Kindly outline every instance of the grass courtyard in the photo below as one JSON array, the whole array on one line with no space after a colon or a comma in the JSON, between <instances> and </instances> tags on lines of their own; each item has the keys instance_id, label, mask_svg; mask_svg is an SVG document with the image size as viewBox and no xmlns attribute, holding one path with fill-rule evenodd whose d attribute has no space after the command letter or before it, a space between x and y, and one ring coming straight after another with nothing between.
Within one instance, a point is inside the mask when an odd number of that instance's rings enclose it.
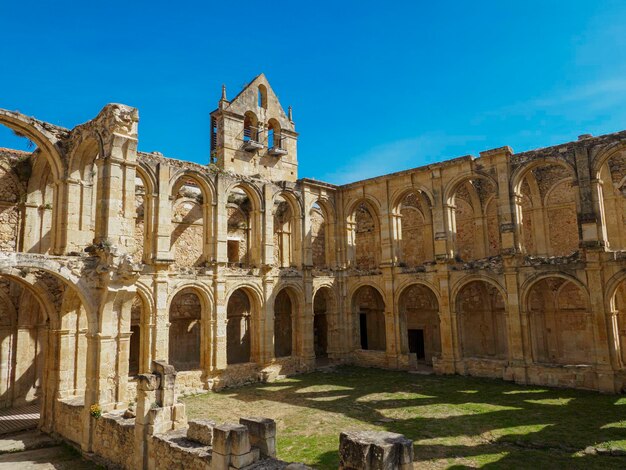
<instances>
[{"instance_id":1,"label":"grass courtyard","mask_svg":"<svg viewBox=\"0 0 626 470\"><path fill-rule=\"evenodd\" d=\"M240 416L264 416L276 419L278 430L278 458L289 461L299 461L320 469L336 469L338 465L338 440L340 431L354 429L384 430L401 433L415 441L415 455L420 468L525 468L626 469L626 457L607 454L618 449L626 450L626 397L620 396L533 386L524 387L502 381L454 376L431 376L353 367L338 367L337 369L300 375L269 384L258 384L185 398L189 418L209 418L220 422L231 421ZM584 450L590 447L597 448L595 454Z\"/></svg>"}]
</instances>

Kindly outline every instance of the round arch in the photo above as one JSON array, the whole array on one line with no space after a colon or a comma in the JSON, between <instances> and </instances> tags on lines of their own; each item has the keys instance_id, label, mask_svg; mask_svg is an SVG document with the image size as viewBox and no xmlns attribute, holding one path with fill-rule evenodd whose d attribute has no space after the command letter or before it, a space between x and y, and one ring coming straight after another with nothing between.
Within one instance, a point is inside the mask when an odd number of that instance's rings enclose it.
<instances>
[{"instance_id":1,"label":"round arch","mask_svg":"<svg viewBox=\"0 0 626 470\"><path fill-rule=\"evenodd\" d=\"M35 143L42 151L43 156L49 163L55 182L60 180L64 174L64 159L61 152L58 147L60 140L56 134L46 129L40 121L17 112L0 109L0 124L4 125L9 128L25 136ZM59 133L68 131L58 128Z\"/></svg>"},{"instance_id":2,"label":"round arch","mask_svg":"<svg viewBox=\"0 0 626 470\"><path fill-rule=\"evenodd\" d=\"M398 306L400 298L404 292L408 289L413 286L422 286L430 290L434 295L439 305L441 304L441 295L439 291L435 286L435 285L428 281L420 279L421 280L409 279L404 280L396 286L394 297L394 303Z\"/></svg>"},{"instance_id":3,"label":"round arch","mask_svg":"<svg viewBox=\"0 0 626 470\"><path fill-rule=\"evenodd\" d=\"M245 192L252 204L252 210L256 211L260 211L265 209L264 200L261 190L254 184L249 182L241 181L233 181L225 190L226 196L236 189L240 189Z\"/></svg>"},{"instance_id":4,"label":"round arch","mask_svg":"<svg viewBox=\"0 0 626 470\"><path fill-rule=\"evenodd\" d=\"M359 337L353 340L359 344L361 350L366 350L385 351L387 346L386 335L385 298L380 289L373 284L365 283L352 292L350 298L350 309L353 320L353 331L358 332Z\"/></svg>"},{"instance_id":5,"label":"round arch","mask_svg":"<svg viewBox=\"0 0 626 470\"><path fill-rule=\"evenodd\" d=\"M626 145L623 141L619 141L611 144L603 148L593 157L591 167L591 173L593 178L597 179L601 178L600 177L601 170L604 165L610 158L623 151L626 151Z\"/></svg>"},{"instance_id":6,"label":"round arch","mask_svg":"<svg viewBox=\"0 0 626 470\"><path fill-rule=\"evenodd\" d=\"M496 195L499 187L497 181L490 175L481 171L474 171L462 173L451 179L446 186L444 193L444 202L447 204L451 204L455 194L461 185L472 180L481 179L488 182L493 185Z\"/></svg>"},{"instance_id":7,"label":"round arch","mask_svg":"<svg viewBox=\"0 0 626 470\"><path fill-rule=\"evenodd\" d=\"M552 278L560 278L570 282L577 286L585 295L588 303L590 295L586 285L579 279L569 274L561 272L550 272L548 273L544 273L534 274L524 281L520 287L520 297L522 309L526 310L528 303L528 297L536 284L544 280Z\"/></svg>"},{"instance_id":8,"label":"round arch","mask_svg":"<svg viewBox=\"0 0 626 470\"><path fill-rule=\"evenodd\" d=\"M403 201L408 195L413 193L417 195L421 200L427 203L430 210L434 207L435 203L435 198L431 191L422 185L414 185L410 188L399 188L393 192L390 199L392 202L391 206L392 210L397 212L399 207Z\"/></svg>"},{"instance_id":9,"label":"round arch","mask_svg":"<svg viewBox=\"0 0 626 470\"><path fill-rule=\"evenodd\" d=\"M9 275L15 278L23 278L24 270L40 270L53 276L61 282L76 290L82 304L86 309L89 320L89 325L97 331L98 320L97 317L97 304L90 294L91 288L83 277L76 275L66 267L58 262L47 258L31 259L27 256L23 255L19 254L11 254L10 259L0 254L0 275Z\"/></svg>"},{"instance_id":10,"label":"round arch","mask_svg":"<svg viewBox=\"0 0 626 470\"><path fill-rule=\"evenodd\" d=\"M489 276L478 274L470 274L472 275L465 276L454 284L452 288L450 297L452 305L452 311L455 311L456 307L456 299L460 291L468 284L475 281L482 281L487 283L491 285L497 289L503 299L507 298L506 290L500 283L497 279Z\"/></svg>"},{"instance_id":11,"label":"round arch","mask_svg":"<svg viewBox=\"0 0 626 470\"><path fill-rule=\"evenodd\" d=\"M345 213L348 220L354 219L354 215L358 206L363 203L370 210L375 221L378 226L380 225L380 221L381 205L377 199L370 195L361 195L353 201L349 201L346 205L346 209Z\"/></svg>"},{"instance_id":12,"label":"round arch","mask_svg":"<svg viewBox=\"0 0 626 470\"><path fill-rule=\"evenodd\" d=\"M522 184L526 176L533 170L539 167L556 165L562 167L569 173L571 177L575 178L576 174L575 169L564 159L553 157L539 157L541 158L534 159L514 170L510 179L510 187L513 194L517 195L521 195L520 190Z\"/></svg>"}]
</instances>

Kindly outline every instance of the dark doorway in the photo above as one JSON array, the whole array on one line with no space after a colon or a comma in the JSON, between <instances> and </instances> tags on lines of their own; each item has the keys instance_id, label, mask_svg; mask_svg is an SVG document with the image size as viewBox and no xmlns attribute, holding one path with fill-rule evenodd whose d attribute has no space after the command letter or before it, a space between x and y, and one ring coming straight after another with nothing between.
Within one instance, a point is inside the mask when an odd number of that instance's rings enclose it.
<instances>
[{"instance_id":1,"label":"dark doorway","mask_svg":"<svg viewBox=\"0 0 626 470\"><path fill-rule=\"evenodd\" d=\"M315 314L314 319L314 343L315 357L320 358L327 357L327 348L328 344L327 335L327 319L325 314Z\"/></svg>"},{"instance_id":2,"label":"dark doorway","mask_svg":"<svg viewBox=\"0 0 626 470\"><path fill-rule=\"evenodd\" d=\"M366 350L368 349L367 326L367 316L364 312L359 315L360 319L360 335L361 349Z\"/></svg>"},{"instance_id":3,"label":"dark doorway","mask_svg":"<svg viewBox=\"0 0 626 470\"><path fill-rule=\"evenodd\" d=\"M409 329L408 332L409 348L409 352L416 354L418 360L424 360L425 358L424 330L420 329Z\"/></svg>"}]
</instances>

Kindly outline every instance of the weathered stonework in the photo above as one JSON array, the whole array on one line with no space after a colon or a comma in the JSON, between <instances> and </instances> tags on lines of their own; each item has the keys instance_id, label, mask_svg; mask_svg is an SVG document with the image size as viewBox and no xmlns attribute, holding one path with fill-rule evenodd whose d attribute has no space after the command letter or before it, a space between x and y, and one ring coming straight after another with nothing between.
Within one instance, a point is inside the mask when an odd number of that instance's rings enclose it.
<instances>
[{"instance_id":1,"label":"weathered stonework","mask_svg":"<svg viewBox=\"0 0 626 470\"><path fill-rule=\"evenodd\" d=\"M107 105L93 120L69 130L12 111L0 110L0 123L29 138L37 146L32 153L0 149L0 407L39 402L42 409L41 429L59 434L92 453L101 434L125 434L120 415L139 397L137 390L156 359L175 364L179 394L260 381L313 369L319 360L404 369L432 367L435 372L497 377L518 382L621 392L626 386L626 131L517 154L505 147L340 186L297 177L297 136L291 112L285 112L262 74L230 101L224 93L212 115L211 162L203 165L138 151L138 110L119 104ZM111 421L94 422L87 409L98 403Z\"/></svg>"}]
</instances>

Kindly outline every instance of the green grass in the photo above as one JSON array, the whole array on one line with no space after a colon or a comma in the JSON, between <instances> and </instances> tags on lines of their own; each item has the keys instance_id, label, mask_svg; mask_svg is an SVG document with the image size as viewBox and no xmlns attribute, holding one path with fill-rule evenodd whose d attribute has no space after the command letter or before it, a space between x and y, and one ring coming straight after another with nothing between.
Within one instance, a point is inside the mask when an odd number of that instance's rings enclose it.
<instances>
[{"instance_id":1,"label":"green grass","mask_svg":"<svg viewBox=\"0 0 626 470\"><path fill-rule=\"evenodd\" d=\"M415 441L415 456L422 468L514 468L518 469L575 468L626 468L626 458L601 454L588 456L582 451L589 446L626 450L626 397L532 386L525 387L497 380L452 376L431 376L353 367L340 367L333 371L304 374L269 384L258 384L185 398L189 418L205 417L221 422L237 421L239 416L264 416L276 419L278 430L278 458L289 461L298 461L323 469L338 468L338 437L341 430L374 429L401 433Z\"/></svg>"}]
</instances>

